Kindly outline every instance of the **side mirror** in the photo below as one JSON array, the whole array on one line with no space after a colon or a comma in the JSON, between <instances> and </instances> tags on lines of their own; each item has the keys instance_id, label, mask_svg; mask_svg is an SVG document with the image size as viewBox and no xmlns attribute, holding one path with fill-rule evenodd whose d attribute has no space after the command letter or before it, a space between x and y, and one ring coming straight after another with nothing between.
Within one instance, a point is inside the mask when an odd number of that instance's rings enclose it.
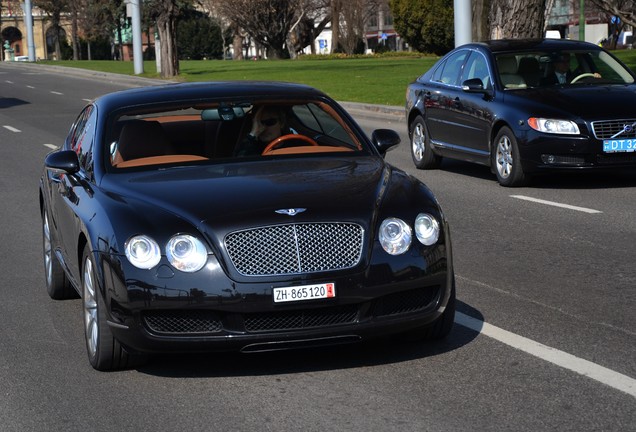
<instances>
[{"instance_id":1,"label":"side mirror","mask_svg":"<svg viewBox=\"0 0 636 432\"><path fill-rule=\"evenodd\" d=\"M462 83L462 90L466 92L473 93L484 93L488 92L484 88L482 80L478 78L474 78L466 80Z\"/></svg>"},{"instance_id":2,"label":"side mirror","mask_svg":"<svg viewBox=\"0 0 636 432\"><path fill-rule=\"evenodd\" d=\"M71 150L67 150L63 151L57 151L49 154L45 159L45 168L72 175L79 171L79 161L76 153Z\"/></svg>"},{"instance_id":3,"label":"side mirror","mask_svg":"<svg viewBox=\"0 0 636 432\"><path fill-rule=\"evenodd\" d=\"M378 129L373 131L371 138L373 144L380 152L384 156L386 152L390 150L399 144L401 140L397 132L393 130L387 129Z\"/></svg>"}]
</instances>

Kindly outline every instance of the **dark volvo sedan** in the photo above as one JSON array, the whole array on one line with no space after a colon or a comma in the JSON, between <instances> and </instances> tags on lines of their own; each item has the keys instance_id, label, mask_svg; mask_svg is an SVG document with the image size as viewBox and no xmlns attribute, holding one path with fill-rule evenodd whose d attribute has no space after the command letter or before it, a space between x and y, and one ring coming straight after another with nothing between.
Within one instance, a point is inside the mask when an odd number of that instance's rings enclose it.
<instances>
[{"instance_id":1,"label":"dark volvo sedan","mask_svg":"<svg viewBox=\"0 0 636 432\"><path fill-rule=\"evenodd\" d=\"M226 82L170 85L129 90L103 96L82 109L61 149L46 156L39 192L43 232L43 253L48 294L56 300L81 296L86 348L91 365L99 371L136 366L154 352L228 350L255 352L346 343L387 335L405 334L414 339L440 339L451 331L455 313L455 286L449 229L442 211L432 192L422 182L384 162L384 153L400 142L396 132L379 128L369 138L338 104L321 92L306 86L281 83Z\"/></svg>"},{"instance_id":2,"label":"dark volvo sedan","mask_svg":"<svg viewBox=\"0 0 636 432\"><path fill-rule=\"evenodd\" d=\"M490 166L502 186L521 186L534 174L550 170L614 169L619 168L636 169L636 89L634 73L610 53L593 44L566 40L497 40L488 42L468 44L457 48L446 55L431 69L408 86L406 94L406 107L413 162L422 169L438 167L442 157L454 158Z\"/></svg>"}]
</instances>

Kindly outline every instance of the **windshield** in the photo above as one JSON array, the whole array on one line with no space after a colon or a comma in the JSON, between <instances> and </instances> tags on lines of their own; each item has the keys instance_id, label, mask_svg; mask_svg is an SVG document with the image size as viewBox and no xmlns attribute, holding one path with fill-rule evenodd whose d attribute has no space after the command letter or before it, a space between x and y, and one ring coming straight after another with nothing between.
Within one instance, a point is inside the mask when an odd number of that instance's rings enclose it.
<instances>
[{"instance_id":1,"label":"windshield","mask_svg":"<svg viewBox=\"0 0 636 432\"><path fill-rule=\"evenodd\" d=\"M185 105L142 106L120 111L110 119L106 140L111 168L118 169L173 164L196 163L213 163L218 160L278 157L332 153L356 152L363 150L363 143L351 124L337 112L335 108L324 101L290 101L248 101L198 102Z\"/></svg>"},{"instance_id":2,"label":"windshield","mask_svg":"<svg viewBox=\"0 0 636 432\"><path fill-rule=\"evenodd\" d=\"M519 89L543 87L558 85L565 86L587 84L585 85L630 84L634 82L633 75L609 54L602 50L583 51L579 50L562 50L564 51L503 53L496 56L500 82L505 89Z\"/></svg>"}]
</instances>

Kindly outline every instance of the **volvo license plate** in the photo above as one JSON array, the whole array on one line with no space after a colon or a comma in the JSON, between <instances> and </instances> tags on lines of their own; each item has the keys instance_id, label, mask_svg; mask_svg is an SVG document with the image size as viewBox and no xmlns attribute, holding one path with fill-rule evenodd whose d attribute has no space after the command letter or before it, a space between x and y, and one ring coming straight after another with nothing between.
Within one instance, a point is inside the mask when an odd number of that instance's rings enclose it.
<instances>
[{"instance_id":1,"label":"volvo license plate","mask_svg":"<svg viewBox=\"0 0 636 432\"><path fill-rule=\"evenodd\" d=\"M322 284L319 284L291 287L281 287L273 289L273 299L275 303L289 302L309 300L333 298L335 297L335 283L326 283Z\"/></svg>"},{"instance_id":2,"label":"volvo license plate","mask_svg":"<svg viewBox=\"0 0 636 432\"><path fill-rule=\"evenodd\" d=\"M607 153L626 152L636 152L636 139L611 139L609 140L603 140L603 152Z\"/></svg>"}]
</instances>

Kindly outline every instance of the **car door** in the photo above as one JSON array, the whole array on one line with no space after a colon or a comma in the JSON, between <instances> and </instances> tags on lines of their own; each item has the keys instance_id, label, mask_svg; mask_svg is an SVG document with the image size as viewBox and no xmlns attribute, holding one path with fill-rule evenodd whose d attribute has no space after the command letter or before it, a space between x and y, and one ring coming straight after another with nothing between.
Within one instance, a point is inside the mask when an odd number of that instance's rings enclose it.
<instances>
[{"instance_id":1,"label":"car door","mask_svg":"<svg viewBox=\"0 0 636 432\"><path fill-rule=\"evenodd\" d=\"M460 128L457 122L457 107L455 101L455 97L461 90L459 83L462 68L471 51L468 50L459 50L448 57L434 72L431 78L430 84L423 95L426 114L425 120L430 137L434 144L443 147L456 145L457 133Z\"/></svg>"},{"instance_id":2,"label":"car door","mask_svg":"<svg viewBox=\"0 0 636 432\"><path fill-rule=\"evenodd\" d=\"M80 223L78 215L81 208L90 197L87 185L93 174L93 160L92 155L94 134L96 122L96 110L90 105L83 110L69 132L64 148L66 150L72 150L77 153L80 164L80 171L72 175L62 173L54 174L52 178L51 205L51 216L57 235L58 246L68 270L73 278L79 278L77 242L79 237Z\"/></svg>"},{"instance_id":3,"label":"car door","mask_svg":"<svg viewBox=\"0 0 636 432\"><path fill-rule=\"evenodd\" d=\"M492 120L492 100L493 76L488 67L488 63L484 55L477 51L472 51L463 67L460 82L462 83L470 79L478 79L482 81L484 92L468 92L462 89L456 91L452 102L454 107L453 114L453 122L455 129L454 143L458 146L458 150L474 156L478 158L489 157L489 133Z\"/></svg>"}]
</instances>

